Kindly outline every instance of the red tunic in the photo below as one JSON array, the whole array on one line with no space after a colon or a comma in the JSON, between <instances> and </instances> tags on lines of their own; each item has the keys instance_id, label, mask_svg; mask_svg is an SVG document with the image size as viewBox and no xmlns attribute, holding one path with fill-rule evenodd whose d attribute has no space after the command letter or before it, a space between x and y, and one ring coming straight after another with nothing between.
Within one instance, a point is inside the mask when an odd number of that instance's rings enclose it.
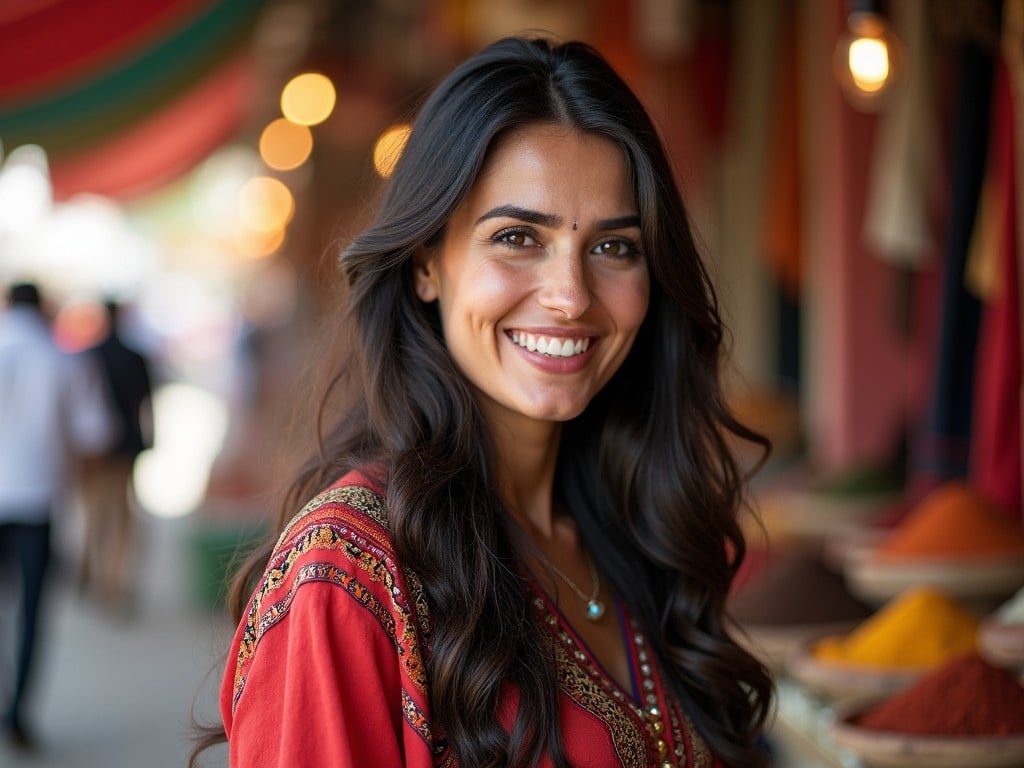
<instances>
[{"instance_id":1,"label":"red tunic","mask_svg":"<svg viewBox=\"0 0 1024 768\"><path fill-rule=\"evenodd\" d=\"M422 768L457 765L452 751L431 720L424 656L430 640L429 613L418 578L396 561L387 526L383 495L363 477L352 473L310 502L287 526L250 601L248 612L236 631L221 692L221 705L232 768L364 768L371 766ZM557 668L563 736L569 761L580 768L632 768L663 765L708 768L719 765L661 682L655 661L647 653L645 640L621 605L619 614L634 673L634 691L624 691L602 668L559 611L535 585L528 594ZM512 725L518 693L510 685L500 706L499 721Z\"/></svg>"}]
</instances>

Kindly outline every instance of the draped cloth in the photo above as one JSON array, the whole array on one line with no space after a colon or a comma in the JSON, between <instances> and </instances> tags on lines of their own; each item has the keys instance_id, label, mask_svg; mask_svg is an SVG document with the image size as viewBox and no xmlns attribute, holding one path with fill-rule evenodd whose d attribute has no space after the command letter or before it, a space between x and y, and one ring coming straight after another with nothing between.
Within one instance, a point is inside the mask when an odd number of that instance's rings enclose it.
<instances>
[{"instance_id":1,"label":"draped cloth","mask_svg":"<svg viewBox=\"0 0 1024 768\"><path fill-rule=\"evenodd\" d=\"M452 749L432 718L426 663L430 650L431 622L420 579L397 561L389 534L382 490L362 475L351 473L308 504L283 532L234 638L221 691L221 709L229 740L230 766L252 768L271 766L339 768L374 765L420 768L457 765ZM661 764L656 740L643 711L656 704L664 714L667 765L703 768L719 765L666 688L643 635L632 623L625 605L617 607L635 679L632 692L622 689L603 669L556 607L535 584L528 583L527 596L557 676L563 737L570 764L595 768L625 768ZM498 720L508 729L515 720L517 691L507 683L499 703Z\"/></svg>"},{"instance_id":2,"label":"draped cloth","mask_svg":"<svg viewBox=\"0 0 1024 768\"><path fill-rule=\"evenodd\" d=\"M994 57L981 44L968 41L960 44L955 63L957 78L952 106L953 113L951 173L952 198L945 244L937 362L932 378L934 385L930 406L913 444L911 461L912 481L919 494L945 480L966 478L968 473L974 391L974 373L981 309L980 301L966 290L964 276L985 172Z\"/></svg>"},{"instance_id":3,"label":"draped cloth","mask_svg":"<svg viewBox=\"0 0 1024 768\"><path fill-rule=\"evenodd\" d=\"M976 393L971 448L971 481L986 500L1002 509L1015 520L1021 521L1021 323L1019 289L1019 246L1017 213L1017 165L1015 141L1016 126L1013 60L1002 59L998 63L994 80L991 137L987 170L988 236L982 239L988 251L984 258L991 263L991 285L982 314L975 382Z\"/></svg>"},{"instance_id":4,"label":"draped cloth","mask_svg":"<svg viewBox=\"0 0 1024 768\"><path fill-rule=\"evenodd\" d=\"M880 117L871 166L869 191L865 214L864 237L883 259L899 267L916 268L921 267L932 248L932 198L937 180L937 123L933 92L933 71L928 28L928 6L926 0L903 0L892 7L893 24L902 41L906 60L905 75L895 83L890 106Z\"/></svg>"}]
</instances>

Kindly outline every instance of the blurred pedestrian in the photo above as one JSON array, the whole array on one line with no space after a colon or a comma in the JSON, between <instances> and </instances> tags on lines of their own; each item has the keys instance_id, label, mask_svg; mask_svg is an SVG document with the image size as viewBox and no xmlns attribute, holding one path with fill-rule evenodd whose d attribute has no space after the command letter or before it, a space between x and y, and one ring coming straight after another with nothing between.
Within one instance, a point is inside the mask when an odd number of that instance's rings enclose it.
<instances>
[{"instance_id":1,"label":"blurred pedestrian","mask_svg":"<svg viewBox=\"0 0 1024 768\"><path fill-rule=\"evenodd\" d=\"M149 364L142 354L125 343L120 331L121 305L114 301L106 301L107 335L89 352L97 359L118 428L118 437L108 451L87 461L82 474L81 487L86 518L85 542L80 583L106 607L113 609L129 607L131 598L130 589L131 558L135 536L133 470L137 456L152 445L153 423L151 402L152 392Z\"/></svg>"},{"instance_id":2,"label":"blurred pedestrian","mask_svg":"<svg viewBox=\"0 0 1024 768\"><path fill-rule=\"evenodd\" d=\"M17 571L21 587L15 669L1 723L8 741L17 748L32 748L34 741L24 719L24 703L39 642L40 620L46 577L51 558L50 534L55 511L66 500L72 458L105 449L113 435L113 427L96 368L81 356L63 353L54 342L37 285L19 282L8 289L8 307L0 316L0 577Z\"/></svg>"}]
</instances>

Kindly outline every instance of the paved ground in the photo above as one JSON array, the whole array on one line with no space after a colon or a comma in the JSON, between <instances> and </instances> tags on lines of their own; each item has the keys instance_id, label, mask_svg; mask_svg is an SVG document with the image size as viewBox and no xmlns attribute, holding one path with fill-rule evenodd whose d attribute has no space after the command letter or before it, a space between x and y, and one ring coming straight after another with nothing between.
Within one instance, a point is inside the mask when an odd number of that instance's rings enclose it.
<instances>
[{"instance_id":1,"label":"paved ground","mask_svg":"<svg viewBox=\"0 0 1024 768\"><path fill-rule=\"evenodd\" d=\"M67 575L72 569L66 565L55 577L30 717L41 746L37 754L26 755L14 752L0 740L0 767L18 768L182 768L189 752L188 732L190 711L205 719L216 717L215 689L219 681L221 659L232 631L227 619L200 607L190 594L187 550L184 543L190 529L188 520L166 521L146 518L141 530L146 568L140 583L141 599L132 614L112 618L79 596ZM0 688L9 680L10 635L12 595L0 577L0 649L4 665L0 669ZM208 753L207 768L220 768L225 762L223 750Z\"/></svg>"}]
</instances>

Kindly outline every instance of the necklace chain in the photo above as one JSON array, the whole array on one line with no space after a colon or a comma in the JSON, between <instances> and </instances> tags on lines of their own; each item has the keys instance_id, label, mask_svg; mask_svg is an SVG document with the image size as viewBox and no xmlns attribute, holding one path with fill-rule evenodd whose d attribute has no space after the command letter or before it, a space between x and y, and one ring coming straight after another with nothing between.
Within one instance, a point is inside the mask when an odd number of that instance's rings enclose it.
<instances>
[{"instance_id":1,"label":"necklace chain","mask_svg":"<svg viewBox=\"0 0 1024 768\"><path fill-rule=\"evenodd\" d=\"M589 596L582 591L575 582L571 579L560 569L548 560L540 550L535 548L535 552L545 565L563 580L570 588L586 605L586 615L588 619L595 622L602 618L605 612L604 604L600 599L600 586L599 573L593 561L588 556L587 560L594 584L593 594Z\"/></svg>"}]
</instances>

